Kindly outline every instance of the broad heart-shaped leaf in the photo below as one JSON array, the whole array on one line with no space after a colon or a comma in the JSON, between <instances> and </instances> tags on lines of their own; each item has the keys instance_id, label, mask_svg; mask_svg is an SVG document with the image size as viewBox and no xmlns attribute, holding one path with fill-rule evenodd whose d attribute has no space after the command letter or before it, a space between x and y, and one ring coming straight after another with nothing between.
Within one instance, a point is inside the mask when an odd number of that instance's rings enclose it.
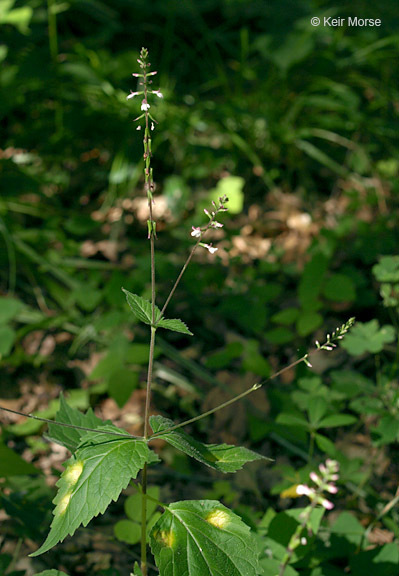
<instances>
[{"instance_id":1,"label":"broad heart-shaped leaf","mask_svg":"<svg viewBox=\"0 0 399 576\"><path fill-rule=\"evenodd\" d=\"M112 500L116 501L120 493L128 484L131 479L135 478L146 462L151 463L158 460L156 454L150 450L144 440L122 439L108 435L107 430L125 432L113 426L104 426L101 430L84 434L74 456L67 461L66 468L57 483L59 490L53 502L56 506L50 532L45 542L32 556L37 556L47 551L61 541L68 535L72 535L80 525L86 526L92 518L105 511Z\"/></svg>"},{"instance_id":2,"label":"broad heart-shaped leaf","mask_svg":"<svg viewBox=\"0 0 399 576\"><path fill-rule=\"evenodd\" d=\"M193 335L193 334L188 328L184 322L183 322L179 319L165 319L163 318L157 322L157 327L160 327L173 331L189 335Z\"/></svg>"},{"instance_id":3,"label":"broad heart-shaped leaf","mask_svg":"<svg viewBox=\"0 0 399 576\"><path fill-rule=\"evenodd\" d=\"M173 503L165 509L164 513L154 526L150 534L151 548L161 576L256 576L262 572L258 562L258 553L256 539L251 533L249 527L235 514L217 501L205 500L201 501L185 501Z\"/></svg>"},{"instance_id":4,"label":"broad heart-shaped leaf","mask_svg":"<svg viewBox=\"0 0 399 576\"><path fill-rule=\"evenodd\" d=\"M107 424L111 424L110 421L104 422L94 414L91 408L84 414L78 410L69 406L61 392L60 399L60 407L55 418L56 422L64 423L91 428L98 428ZM82 435L87 432L78 429L61 426L54 424L49 424L49 430L47 436L53 441L64 446L73 453L80 441Z\"/></svg>"},{"instance_id":5,"label":"broad heart-shaped leaf","mask_svg":"<svg viewBox=\"0 0 399 576\"><path fill-rule=\"evenodd\" d=\"M127 301L132 311L139 320L149 325L152 325L152 307L151 302L135 294L130 293L130 292L123 288L122 289L126 296ZM161 317L161 312L159 308L155 305L155 325Z\"/></svg>"},{"instance_id":6,"label":"broad heart-shaped leaf","mask_svg":"<svg viewBox=\"0 0 399 576\"><path fill-rule=\"evenodd\" d=\"M223 444L219 445L215 444L205 444L193 438L181 429L177 429L171 432L167 432L161 437L167 442L176 448L189 456L214 469L225 473L234 472L241 468L245 463L257 460L271 460L246 448ZM150 424L155 434L172 427L174 423L172 420L165 418L160 415L150 416Z\"/></svg>"}]
</instances>

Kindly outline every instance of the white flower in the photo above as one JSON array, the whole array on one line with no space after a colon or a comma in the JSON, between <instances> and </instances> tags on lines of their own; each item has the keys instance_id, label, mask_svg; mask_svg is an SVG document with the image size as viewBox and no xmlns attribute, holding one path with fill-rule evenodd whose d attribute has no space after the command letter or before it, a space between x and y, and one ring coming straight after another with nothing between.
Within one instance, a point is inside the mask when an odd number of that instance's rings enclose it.
<instances>
[{"instance_id":1,"label":"white flower","mask_svg":"<svg viewBox=\"0 0 399 576\"><path fill-rule=\"evenodd\" d=\"M150 106L146 100L143 100L141 106L141 110L144 111L148 111L150 108Z\"/></svg>"},{"instance_id":2,"label":"white flower","mask_svg":"<svg viewBox=\"0 0 399 576\"><path fill-rule=\"evenodd\" d=\"M192 226L192 229L191 236L198 238L201 237L201 231L200 227L196 227Z\"/></svg>"},{"instance_id":3,"label":"white flower","mask_svg":"<svg viewBox=\"0 0 399 576\"><path fill-rule=\"evenodd\" d=\"M220 223L216 221L213 221L211 224L212 227L215 228L219 228L223 227L223 224Z\"/></svg>"},{"instance_id":4,"label":"white flower","mask_svg":"<svg viewBox=\"0 0 399 576\"><path fill-rule=\"evenodd\" d=\"M307 486L308 485L303 485L301 484L296 487L296 493L299 495L304 495L309 496L310 494L314 494L314 490Z\"/></svg>"},{"instance_id":5,"label":"white flower","mask_svg":"<svg viewBox=\"0 0 399 576\"><path fill-rule=\"evenodd\" d=\"M138 95L139 94L141 93L139 92L134 92L130 91L132 92L127 96L127 100L128 99L132 98Z\"/></svg>"},{"instance_id":6,"label":"white flower","mask_svg":"<svg viewBox=\"0 0 399 576\"><path fill-rule=\"evenodd\" d=\"M162 99L163 97L163 95L161 91L159 90L153 90L153 92L152 90L153 94L157 94L155 95Z\"/></svg>"},{"instance_id":7,"label":"white flower","mask_svg":"<svg viewBox=\"0 0 399 576\"><path fill-rule=\"evenodd\" d=\"M208 251L212 254L213 254L219 249L211 246L213 245L204 244L203 246L208 249Z\"/></svg>"},{"instance_id":8,"label":"white flower","mask_svg":"<svg viewBox=\"0 0 399 576\"><path fill-rule=\"evenodd\" d=\"M136 129L137 131L141 130L141 126L140 125L136 127Z\"/></svg>"}]
</instances>

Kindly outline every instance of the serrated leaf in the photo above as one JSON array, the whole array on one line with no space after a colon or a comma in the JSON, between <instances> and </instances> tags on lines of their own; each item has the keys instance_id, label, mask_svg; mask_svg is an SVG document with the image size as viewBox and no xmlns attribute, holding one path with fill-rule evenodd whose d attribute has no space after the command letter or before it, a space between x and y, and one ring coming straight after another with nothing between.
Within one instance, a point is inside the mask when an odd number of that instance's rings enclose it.
<instances>
[{"instance_id":1,"label":"serrated leaf","mask_svg":"<svg viewBox=\"0 0 399 576\"><path fill-rule=\"evenodd\" d=\"M143 574L139 565L137 561L136 561L134 565L133 575L136 576L143 576Z\"/></svg>"},{"instance_id":2,"label":"serrated leaf","mask_svg":"<svg viewBox=\"0 0 399 576\"><path fill-rule=\"evenodd\" d=\"M189 335L194 335L188 328L186 324L179 319L166 319L162 318L162 319L158 321L157 326L173 331Z\"/></svg>"},{"instance_id":3,"label":"serrated leaf","mask_svg":"<svg viewBox=\"0 0 399 576\"><path fill-rule=\"evenodd\" d=\"M84 414L75 408L72 408L66 401L62 393L60 395L60 407L55 417L56 422L66 423L77 426L81 426L91 428L98 428L107 424L111 424L110 421L104 422L94 414L91 408ZM82 434L86 434L86 432L78 429L61 426L54 424L49 424L47 436L53 441L64 446L73 453L81 440Z\"/></svg>"},{"instance_id":4,"label":"serrated leaf","mask_svg":"<svg viewBox=\"0 0 399 576\"><path fill-rule=\"evenodd\" d=\"M214 469L226 473L231 473L241 469L243 465L249 462L257 460L271 460L246 448L223 444L205 444L193 438L181 429L177 429L163 434L162 438L168 443L189 456ZM150 424L155 434L156 433L166 430L174 425L173 421L158 415L150 417Z\"/></svg>"},{"instance_id":5,"label":"serrated leaf","mask_svg":"<svg viewBox=\"0 0 399 576\"><path fill-rule=\"evenodd\" d=\"M217 501L206 500L202 501L184 501L171 504L154 526L150 535L151 547L161 576L256 576L262 573L258 560L257 543L248 526L235 514Z\"/></svg>"},{"instance_id":6,"label":"serrated leaf","mask_svg":"<svg viewBox=\"0 0 399 576\"><path fill-rule=\"evenodd\" d=\"M149 325L152 325L152 307L151 302L135 294L130 293L130 292L123 288L122 289L126 296L127 301L132 311L139 320ZM161 317L161 312L159 308L155 305L155 323L157 323Z\"/></svg>"},{"instance_id":7,"label":"serrated leaf","mask_svg":"<svg viewBox=\"0 0 399 576\"><path fill-rule=\"evenodd\" d=\"M149 463L157 461L158 457L148 447L144 440L121 439L109 437L108 430L125 432L113 426L104 426L101 430L84 434L74 456L67 461L66 468L57 483L59 490L53 502L56 506L53 512L54 516L49 535L43 545L30 556L37 556L47 551L58 543L64 540L67 535L72 535L80 525L86 526L92 518L105 511L111 501L116 501L123 489L127 487L130 480L135 478L146 462Z\"/></svg>"}]
</instances>

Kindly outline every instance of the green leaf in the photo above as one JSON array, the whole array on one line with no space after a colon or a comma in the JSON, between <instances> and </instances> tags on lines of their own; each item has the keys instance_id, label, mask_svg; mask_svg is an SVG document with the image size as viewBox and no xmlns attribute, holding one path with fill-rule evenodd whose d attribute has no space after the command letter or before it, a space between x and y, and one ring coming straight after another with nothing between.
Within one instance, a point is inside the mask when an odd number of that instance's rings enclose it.
<instances>
[{"instance_id":1,"label":"green leaf","mask_svg":"<svg viewBox=\"0 0 399 576\"><path fill-rule=\"evenodd\" d=\"M217 501L205 500L203 501L185 501L173 503L165 509L164 513L153 528L150 535L151 547L161 576L186 576L190 575L201 576L256 576L262 573L258 560L257 543L249 528L239 517Z\"/></svg>"},{"instance_id":2,"label":"green leaf","mask_svg":"<svg viewBox=\"0 0 399 576\"><path fill-rule=\"evenodd\" d=\"M9 297L0 297L0 324L4 324L15 317L20 311L23 307L23 303L19 300Z\"/></svg>"},{"instance_id":3,"label":"green leaf","mask_svg":"<svg viewBox=\"0 0 399 576\"><path fill-rule=\"evenodd\" d=\"M245 463L261 459L266 460L271 460L267 458L243 447L239 447L223 444L219 445L215 444L203 444L189 435L181 429L177 429L160 436L168 443L189 456L214 469L226 473L234 472L241 468ZM159 415L150 417L150 424L155 434L156 433L166 430L174 425L173 421Z\"/></svg>"},{"instance_id":4,"label":"green leaf","mask_svg":"<svg viewBox=\"0 0 399 576\"><path fill-rule=\"evenodd\" d=\"M356 296L355 285L353 281L349 276L342 274L332 274L330 278L326 282L323 292L325 297L334 302L351 302L355 300Z\"/></svg>"},{"instance_id":5,"label":"green leaf","mask_svg":"<svg viewBox=\"0 0 399 576\"><path fill-rule=\"evenodd\" d=\"M391 576L396 573L399 565L399 549L397 543L392 542L383 546L377 546L371 550L361 551L357 554L351 556L350 562L351 572L354 576L363 576L366 574L373 574L373 576Z\"/></svg>"},{"instance_id":6,"label":"green leaf","mask_svg":"<svg viewBox=\"0 0 399 576\"><path fill-rule=\"evenodd\" d=\"M137 492L128 497L126 501L124 506L126 514L130 519L137 522L141 522L142 512L142 498L141 493ZM147 499L147 520L154 513L158 506L157 502L152 501L154 500ZM147 488L147 494L152 498L158 501L160 494L160 490L158 486L152 486Z\"/></svg>"},{"instance_id":7,"label":"green leaf","mask_svg":"<svg viewBox=\"0 0 399 576\"><path fill-rule=\"evenodd\" d=\"M0 477L6 478L12 476L22 475L39 474L42 472L32 464L27 462L11 449L7 446L1 443L0 444Z\"/></svg>"},{"instance_id":8,"label":"green leaf","mask_svg":"<svg viewBox=\"0 0 399 576\"><path fill-rule=\"evenodd\" d=\"M122 288L122 289L126 296L127 301L132 311L139 320L149 325L152 325L152 307L151 302L135 294L133 294L126 290L127 289ZM159 308L155 305L155 324L160 320L161 316L161 312Z\"/></svg>"},{"instance_id":9,"label":"green leaf","mask_svg":"<svg viewBox=\"0 0 399 576\"><path fill-rule=\"evenodd\" d=\"M309 420L312 427L318 427L320 421L328 409L328 404L326 400L321 396L312 396L309 400L308 410Z\"/></svg>"},{"instance_id":10,"label":"green leaf","mask_svg":"<svg viewBox=\"0 0 399 576\"><path fill-rule=\"evenodd\" d=\"M188 328L186 324L179 319L165 319L163 318L157 322L157 327L161 327L173 331L189 335L194 335Z\"/></svg>"},{"instance_id":11,"label":"green leaf","mask_svg":"<svg viewBox=\"0 0 399 576\"><path fill-rule=\"evenodd\" d=\"M302 311L299 315L296 324L297 331L300 336L306 336L312 333L319 327L320 327L323 321L323 317L319 313L311 311Z\"/></svg>"},{"instance_id":12,"label":"green leaf","mask_svg":"<svg viewBox=\"0 0 399 576\"><path fill-rule=\"evenodd\" d=\"M357 356L368 352L374 354L382 351L385 344L393 342L396 336L394 327L390 325L386 325L380 328L378 320L374 319L365 323L357 322L341 342L341 346L348 351L348 353L354 356Z\"/></svg>"},{"instance_id":13,"label":"green leaf","mask_svg":"<svg viewBox=\"0 0 399 576\"><path fill-rule=\"evenodd\" d=\"M328 260L326 256L321 253L318 253L313 256L312 260L307 263L304 269L298 289L298 295L302 309L310 311L315 311L315 304L320 293L328 264Z\"/></svg>"},{"instance_id":14,"label":"green leaf","mask_svg":"<svg viewBox=\"0 0 399 576\"><path fill-rule=\"evenodd\" d=\"M37 573L33 576L68 576L65 573L54 569L49 569L51 570L46 570L40 573Z\"/></svg>"},{"instance_id":15,"label":"green leaf","mask_svg":"<svg viewBox=\"0 0 399 576\"><path fill-rule=\"evenodd\" d=\"M136 576L143 576L143 574L139 565L137 561L136 561L134 565L133 575Z\"/></svg>"},{"instance_id":16,"label":"green leaf","mask_svg":"<svg viewBox=\"0 0 399 576\"><path fill-rule=\"evenodd\" d=\"M113 398L121 409L129 399L134 389L138 388L139 382L139 374L122 366L111 373L108 378L108 393L111 398Z\"/></svg>"},{"instance_id":17,"label":"green leaf","mask_svg":"<svg viewBox=\"0 0 399 576\"><path fill-rule=\"evenodd\" d=\"M16 336L16 332L12 328L8 326L0 326L0 359L4 356L8 356L12 350Z\"/></svg>"},{"instance_id":18,"label":"green leaf","mask_svg":"<svg viewBox=\"0 0 399 576\"><path fill-rule=\"evenodd\" d=\"M119 541L127 543L132 545L136 544L140 542L141 536L141 527L139 523L128 520L122 520L117 522L114 526L114 532L115 536Z\"/></svg>"},{"instance_id":19,"label":"green leaf","mask_svg":"<svg viewBox=\"0 0 399 576\"><path fill-rule=\"evenodd\" d=\"M287 308L275 314L271 318L272 322L279 324L285 325L289 325L293 324L296 320L299 312L297 308L290 307L292 308Z\"/></svg>"},{"instance_id":20,"label":"green leaf","mask_svg":"<svg viewBox=\"0 0 399 576\"><path fill-rule=\"evenodd\" d=\"M74 456L67 461L65 470L57 483L59 490L53 502L56 506L50 532L44 544L30 556L37 556L49 550L68 535L72 536L80 525L86 526L92 518L105 511L112 500L116 501L123 489L127 487L130 480L135 478L146 462L149 463L157 461L158 457L149 449L145 441L139 440L111 438L107 431L116 431L125 432L113 426L104 426L101 430L84 434Z\"/></svg>"},{"instance_id":21,"label":"green leaf","mask_svg":"<svg viewBox=\"0 0 399 576\"><path fill-rule=\"evenodd\" d=\"M372 269L373 274L379 282L390 283L399 283L399 256L384 256L379 259L379 263L374 265Z\"/></svg>"},{"instance_id":22,"label":"green leaf","mask_svg":"<svg viewBox=\"0 0 399 576\"><path fill-rule=\"evenodd\" d=\"M321 420L318 425L319 428L328 428L346 426L355 423L358 419L354 416L347 414L336 414L325 417Z\"/></svg>"},{"instance_id":23,"label":"green leaf","mask_svg":"<svg viewBox=\"0 0 399 576\"><path fill-rule=\"evenodd\" d=\"M309 429L309 425L308 421L301 416L297 416L292 414L286 413L280 413L276 419L276 423L278 424L290 426L297 426L302 428Z\"/></svg>"},{"instance_id":24,"label":"green leaf","mask_svg":"<svg viewBox=\"0 0 399 576\"><path fill-rule=\"evenodd\" d=\"M226 195L228 198L228 213L233 214L238 214L242 212L244 203L244 197L243 188L246 180L239 176L228 176L219 180L215 189L209 192L209 201L213 201L217 202L219 197Z\"/></svg>"},{"instance_id":25,"label":"green leaf","mask_svg":"<svg viewBox=\"0 0 399 576\"><path fill-rule=\"evenodd\" d=\"M62 393L60 395L60 407L55 417L56 422L66 423L72 425L93 428L98 428L107 424L111 424L110 421L104 422L94 414L91 408L84 414L69 405L66 401ZM64 446L73 453L77 447L82 437L86 432L78 429L61 426L54 424L49 424L47 436L53 441Z\"/></svg>"}]
</instances>

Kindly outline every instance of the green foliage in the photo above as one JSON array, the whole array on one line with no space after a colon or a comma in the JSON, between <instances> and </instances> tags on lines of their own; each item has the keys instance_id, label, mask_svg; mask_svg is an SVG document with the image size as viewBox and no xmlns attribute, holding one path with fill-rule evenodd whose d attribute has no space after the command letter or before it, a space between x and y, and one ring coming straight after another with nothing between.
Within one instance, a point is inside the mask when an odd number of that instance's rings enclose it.
<instances>
[{"instance_id":1,"label":"green foliage","mask_svg":"<svg viewBox=\"0 0 399 576\"><path fill-rule=\"evenodd\" d=\"M238 516L216 501L183 501L170 504L151 531L151 547L162 576L174 576L178 574L194 573L200 576L215 576L219 574L228 574L232 576L255 576L262 573L258 561L258 554L256 541L249 529Z\"/></svg>"},{"instance_id":2,"label":"green foliage","mask_svg":"<svg viewBox=\"0 0 399 576\"><path fill-rule=\"evenodd\" d=\"M136 492L127 498L124 505L125 511L128 519L118 521L114 527L114 532L117 539L130 544L137 544L141 539L142 500L141 492ZM147 488L147 495L151 498L147 498L147 533L148 535L153 526L160 516L160 513L156 511L158 506L157 502L160 496L160 490L158 486L151 486Z\"/></svg>"},{"instance_id":3,"label":"green foliage","mask_svg":"<svg viewBox=\"0 0 399 576\"><path fill-rule=\"evenodd\" d=\"M92 518L105 511L112 500L116 501L123 489L127 487L130 480L135 478L145 464L157 461L157 456L151 451L143 440L135 440L131 438L119 439L110 439L108 432L117 432L124 434L123 430L111 425L104 425L96 432L88 432L82 435L74 456L66 462L66 467L57 484L59 490L53 502L56 506L54 510L54 517L48 537L42 546L30 556L37 556L49 550L68 535L72 535L80 525L86 526Z\"/></svg>"},{"instance_id":4,"label":"green foliage","mask_svg":"<svg viewBox=\"0 0 399 576\"><path fill-rule=\"evenodd\" d=\"M392 343L395 340L396 334L395 328L390 325L379 326L379 321L375 319L365 323L358 322L342 343L343 348L347 350L350 355L358 356L368 352L374 354L381 352L386 344Z\"/></svg>"},{"instance_id":5,"label":"green foliage","mask_svg":"<svg viewBox=\"0 0 399 576\"><path fill-rule=\"evenodd\" d=\"M0 477L5 478L11 476L19 475L40 474L40 470L20 457L17 453L5 445L0 442Z\"/></svg>"},{"instance_id":6,"label":"green foliage","mask_svg":"<svg viewBox=\"0 0 399 576\"><path fill-rule=\"evenodd\" d=\"M127 301L132 311L138 319L147 324L152 325L152 309L151 302L143 298L131 293L124 289L122 289L126 295ZM161 316L161 310L155 305L155 321L154 326L159 327L189 335L192 335L185 324L179 319L166 319Z\"/></svg>"},{"instance_id":7,"label":"green foliage","mask_svg":"<svg viewBox=\"0 0 399 576\"><path fill-rule=\"evenodd\" d=\"M191 457L216 470L226 473L232 473L242 468L245 463L257 460L271 460L244 447L237 447L224 444L219 445L215 444L204 444L189 435L181 429L172 430L167 432L175 423L171 420L158 415L150 417L150 424L154 433L179 450ZM163 429L166 432L162 433Z\"/></svg>"},{"instance_id":8,"label":"green foliage","mask_svg":"<svg viewBox=\"0 0 399 576\"><path fill-rule=\"evenodd\" d=\"M67 576L65 573L54 569L50 570L46 570L42 572L38 573L37 573L33 576Z\"/></svg>"}]
</instances>

